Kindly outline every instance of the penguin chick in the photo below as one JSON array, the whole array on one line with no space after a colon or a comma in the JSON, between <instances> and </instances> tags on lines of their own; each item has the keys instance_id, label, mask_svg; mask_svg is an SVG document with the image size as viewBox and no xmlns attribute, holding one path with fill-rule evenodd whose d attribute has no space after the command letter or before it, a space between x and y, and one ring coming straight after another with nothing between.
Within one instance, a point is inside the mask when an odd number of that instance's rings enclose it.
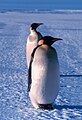
<instances>
[{"instance_id":1,"label":"penguin chick","mask_svg":"<svg viewBox=\"0 0 82 120\"><path fill-rule=\"evenodd\" d=\"M45 36L44 38L43 36L41 40L39 40L39 44L34 50L31 57L31 63L29 67L30 70L29 73L31 75L30 78L32 79L29 79L28 86L30 86L29 93L30 98L33 106L37 109L38 108L43 109L47 109L49 110L54 108L53 105L54 101L56 98L58 94L59 90L60 81L59 78L60 80L59 68L59 64L56 50L51 45L56 41L61 40L63 39L58 38L54 38L50 36Z\"/></svg>"},{"instance_id":2,"label":"penguin chick","mask_svg":"<svg viewBox=\"0 0 82 120\"><path fill-rule=\"evenodd\" d=\"M29 68L29 65L31 54L34 48L37 46L38 42L42 37L41 33L36 30L39 26L43 24L44 23L32 23L30 27L30 34L28 35L26 47L26 54L27 64Z\"/></svg>"}]
</instances>

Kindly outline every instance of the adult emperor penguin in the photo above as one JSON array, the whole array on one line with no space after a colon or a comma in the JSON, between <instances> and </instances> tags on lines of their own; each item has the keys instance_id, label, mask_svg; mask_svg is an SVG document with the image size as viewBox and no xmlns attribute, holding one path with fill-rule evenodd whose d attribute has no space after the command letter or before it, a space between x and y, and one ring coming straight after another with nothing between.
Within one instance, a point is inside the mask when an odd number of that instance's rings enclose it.
<instances>
[{"instance_id":1,"label":"adult emperor penguin","mask_svg":"<svg viewBox=\"0 0 82 120\"><path fill-rule=\"evenodd\" d=\"M54 101L56 98L58 94L60 82L59 77L60 79L59 68L59 64L56 50L51 45L56 41L61 40L63 39L58 38L54 38L50 36L47 36L43 37L40 41L39 39L39 44L33 51L31 55L31 59L29 69L28 86L28 90L31 101L33 105L37 110L37 108L44 109L49 109L49 110L54 108L53 105Z\"/></svg>"},{"instance_id":2,"label":"adult emperor penguin","mask_svg":"<svg viewBox=\"0 0 82 120\"><path fill-rule=\"evenodd\" d=\"M32 23L30 27L30 33L27 39L26 50L26 55L28 67L29 67L30 57L33 50L37 45L40 38L41 40L42 36L41 33L36 30L39 26L43 24L44 23Z\"/></svg>"}]
</instances>

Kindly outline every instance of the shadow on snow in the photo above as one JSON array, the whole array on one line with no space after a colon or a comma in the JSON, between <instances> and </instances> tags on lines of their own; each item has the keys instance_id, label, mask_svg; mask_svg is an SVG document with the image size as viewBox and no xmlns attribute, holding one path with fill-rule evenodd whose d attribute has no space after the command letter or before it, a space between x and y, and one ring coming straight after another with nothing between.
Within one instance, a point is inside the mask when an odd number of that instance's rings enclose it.
<instances>
[{"instance_id":1,"label":"shadow on snow","mask_svg":"<svg viewBox=\"0 0 82 120\"><path fill-rule=\"evenodd\" d=\"M82 106L80 105L54 105L54 109L62 110L63 109L82 109Z\"/></svg>"}]
</instances>

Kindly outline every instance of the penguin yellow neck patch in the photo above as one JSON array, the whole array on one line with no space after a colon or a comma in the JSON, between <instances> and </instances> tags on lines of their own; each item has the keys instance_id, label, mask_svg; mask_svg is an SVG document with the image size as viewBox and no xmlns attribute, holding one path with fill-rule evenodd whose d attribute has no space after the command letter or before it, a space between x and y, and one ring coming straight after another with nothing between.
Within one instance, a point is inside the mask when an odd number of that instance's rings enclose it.
<instances>
[{"instance_id":1,"label":"penguin yellow neck patch","mask_svg":"<svg viewBox=\"0 0 82 120\"><path fill-rule=\"evenodd\" d=\"M44 40L43 39L39 41L39 45L43 45L44 44Z\"/></svg>"}]
</instances>

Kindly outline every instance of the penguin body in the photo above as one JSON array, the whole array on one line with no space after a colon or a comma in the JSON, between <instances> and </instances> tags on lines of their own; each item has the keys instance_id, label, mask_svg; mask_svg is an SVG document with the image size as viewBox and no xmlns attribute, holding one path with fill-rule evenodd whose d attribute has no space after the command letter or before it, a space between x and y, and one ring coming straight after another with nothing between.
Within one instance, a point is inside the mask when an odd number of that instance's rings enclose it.
<instances>
[{"instance_id":1,"label":"penguin body","mask_svg":"<svg viewBox=\"0 0 82 120\"><path fill-rule=\"evenodd\" d=\"M39 25L42 25L42 23L32 23L30 27L30 33L27 39L26 50L26 55L28 67L29 67L30 60L31 54L34 48L37 46L39 39L43 38L42 37L41 33L36 30Z\"/></svg>"},{"instance_id":2,"label":"penguin body","mask_svg":"<svg viewBox=\"0 0 82 120\"><path fill-rule=\"evenodd\" d=\"M39 108L40 106L40 108L44 106L44 109L48 108L49 105L51 109L52 108L54 100L55 100L58 94L59 90L60 80L59 81L60 76L59 71L59 64L56 50L51 46L54 41L56 41L56 39L53 41L51 40L55 39L49 36L46 36L45 38L44 36L42 40L46 42L44 43L42 43L42 45L38 47L37 48L34 54L34 56L31 66L31 79L32 79L31 83L31 87L29 93L30 98L32 103L35 108ZM45 41L49 40L48 41L48 42ZM40 41L39 43L41 44Z\"/></svg>"}]
</instances>

